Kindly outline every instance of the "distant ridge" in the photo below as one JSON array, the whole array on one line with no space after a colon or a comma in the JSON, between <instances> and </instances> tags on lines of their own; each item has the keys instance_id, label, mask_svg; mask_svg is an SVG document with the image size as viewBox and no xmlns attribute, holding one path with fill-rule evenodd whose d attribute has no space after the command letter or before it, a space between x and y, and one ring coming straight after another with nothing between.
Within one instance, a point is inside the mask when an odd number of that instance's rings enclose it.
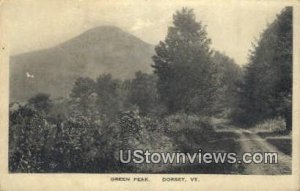
<instances>
[{"instance_id":1,"label":"distant ridge","mask_svg":"<svg viewBox=\"0 0 300 191\"><path fill-rule=\"evenodd\" d=\"M100 26L89 30L71 39L52 48L11 56L10 61L10 102L17 101L24 101L36 94L40 92L49 93L53 97L57 97L68 96L75 79L81 76L88 76L94 78L103 73L111 73L113 77L123 79L132 78L135 72L139 70L148 73L152 71L151 66L152 62L151 58L154 53L154 47L134 36L114 26ZM30 78L27 77L30 73Z\"/></svg>"}]
</instances>

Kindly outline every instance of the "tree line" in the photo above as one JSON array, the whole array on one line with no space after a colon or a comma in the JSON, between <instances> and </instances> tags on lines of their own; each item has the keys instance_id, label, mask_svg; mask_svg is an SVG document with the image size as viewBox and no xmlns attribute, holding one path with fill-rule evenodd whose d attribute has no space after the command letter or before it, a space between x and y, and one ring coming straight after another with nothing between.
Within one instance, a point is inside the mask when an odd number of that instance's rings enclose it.
<instances>
[{"instance_id":1,"label":"tree line","mask_svg":"<svg viewBox=\"0 0 300 191\"><path fill-rule=\"evenodd\" d=\"M292 7L287 7L281 11L281 12L272 23L268 25L266 29L261 34L257 42L253 44L253 48L250 53L248 63L244 69L244 77L240 86L238 105L235 120L241 123L245 123L249 125L253 125L258 122L279 116L284 118L286 123L286 128L290 131L292 127L292 90L293 80L292 76L293 50L293 11Z\"/></svg>"}]
</instances>

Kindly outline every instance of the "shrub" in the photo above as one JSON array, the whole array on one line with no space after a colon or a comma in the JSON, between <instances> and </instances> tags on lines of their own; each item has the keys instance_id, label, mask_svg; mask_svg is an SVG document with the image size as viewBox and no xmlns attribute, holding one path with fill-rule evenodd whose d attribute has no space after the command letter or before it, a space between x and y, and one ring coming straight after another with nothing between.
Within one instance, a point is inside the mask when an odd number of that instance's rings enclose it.
<instances>
[{"instance_id":1,"label":"shrub","mask_svg":"<svg viewBox=\"0 0 300 191\"><path fill-rule=\"evenodd\" d=\"M272 132L277 132L284 131L286 129L286 125L284 119L281 117L276 117L278 118L269 119L262 122L254 126L255 129L264 130Z\"/></svg>"},{"instance_id":2,"label":"shrub","mask_svg":"<svg viewBox=\"0 0 300 191\"><path fill-rule=\"evenodd\" d=\"M10 171L19 172L42 172L46 169L44 169L46 153L45 147L51 127L47 122L33 107L27 106L22 106L17 110L10 113L9 143L9 160L10 158L9 169Z\"/></svg>"}]
</instances>

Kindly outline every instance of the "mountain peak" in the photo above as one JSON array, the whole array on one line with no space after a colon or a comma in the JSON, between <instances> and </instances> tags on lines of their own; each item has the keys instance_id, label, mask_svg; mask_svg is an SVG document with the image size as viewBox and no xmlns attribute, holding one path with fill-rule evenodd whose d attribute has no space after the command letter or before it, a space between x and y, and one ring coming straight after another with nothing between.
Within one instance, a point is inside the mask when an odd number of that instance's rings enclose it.
<instances>
[{"instance_id":1,"label":"mountain peak","mask_svg":"<svg viewBox=\"0 0 300 191\"><path fill-rule=\"evenodd\" d=\"M115 26L107 25L102 25L104 26L100 26L93 28L92 28L73 38L59 45L62 48L66 47L82 46L82 44L91 44L89 45L96 44L101 44L109 39L119 44L119 45L130 44L135 45L133 44L138 44L141 46L146 46L151 47L153 46L145 42L131 34Z\"/></svg>"},{"instance_id":2,"label":"mountain peak","mask_svg":"<svg viewBox=\"0 0 300 191\"><path fill-rule=\"evenodd\" d=\"M135 71L151 72L152 56L154 52L153 46L147 43L115 26L100 26L88 30L77 36L52 48L37 51L11 57L10 64L10 85L11 101L22 101L27 99L40 92L51 94L54 97L67 96L72 88L75 78L88 76L94 78L104 73L110 73L114 78L126 79L134 77ZM26 77L27 72L35 77L33 80Z\"/></svg>"},{"instance_id":3,"label":"mountain peak","mask_svg":"<svg viewBox=\"0 0 300 191\"><path fill-rule=\"evenodd\" d=\"M120 34L124 33L124 34L128 32L126 32L120 28L119 28L115 26L107 25L102 25L104 26L100 26L89 29L88 30L84 32L80 35L79 36L93 35L114 34L118 33ZM128 35L130 35L129 33Z\"/></svg>"},{"instance_id":4,"label":"mountain peak","mask_svg":"<svg viewBox=\"0 0 300 191\"><path fill-rule=\"evenodd\" d=\"M87 30L86 32L99 31L107 30L112 31L119 31L126 32L124 31L120 28L112 25L100 25L102 26L98 26Z\"/></svg>"}]
</instances>

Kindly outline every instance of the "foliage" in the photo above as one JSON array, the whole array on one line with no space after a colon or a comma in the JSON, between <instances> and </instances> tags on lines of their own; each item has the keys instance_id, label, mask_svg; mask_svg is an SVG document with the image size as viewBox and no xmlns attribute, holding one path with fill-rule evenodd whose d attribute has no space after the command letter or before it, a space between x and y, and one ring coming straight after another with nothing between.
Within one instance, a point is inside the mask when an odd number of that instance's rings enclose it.
<instances>
[{"instance_id":1,"label":"foliage","mask_svg":"<svg viewBox=\"0 0 300 191\"><path fill-rule=\"evenodd\" d=\"M158 77L157 87L161 101L165 104L171 114L172 113L181 111L189 113L206 113L210 112L212 104L214 100L215 85L214 81L215 79L214 75L215 69L210 57L211 55L211 51L209 47L211 40L207 36L205 28L200 22L196 22L194 12L190 9L184 8L180 11L177 11L173 18L173 22L174 26L169 27L168 33L164 42L160 42L155 48L156 53L153 57L154 65L153 64L154 71Z\"/></svg>"},{"instance_id":2,"label":"foliage","mask_svg":"<svg viewBox=\"0 0 300 191\"><path fill-rule=\"evenodd\" d=\"M37 110L31 107L26 105L27 106L21 106L18 110L10 112L10 123L9 140L10 154L9 152L10 165L9 167L10 171L23 172L43 172L45 163L45 145L48 138L50 127L46 120L41 116Z\"/></svg>"},{"instance_id":3,"label":"foliage","mask_svg":"<svg viewBox=\"0 0 300 191\"><path fill-rule=\"evenodd\" d=\"M265 31L261 35L260 39L254 47L250 55L249 63L246 67L244 82L241 85L239 109L236 119L250 124L270 118L278 116L283 116L286 120L287 128L291 129L291 110L292 88L292 35L292 8L287 6L277 17L275 21L269 25Z\"/></svg>"},{"instance_id":4,"label":"foliage","mask_svg":"<svg viewBox=\"0 0 300 191\"><path fill-rule=\"evenodd\" d=\"M179 114L169 115L169 116L165 118L165 124L168 124L164 127L166 127L166 131L170 133L175 132L181 131L187 129L196 129L201 131L201 132L208 129L210 125L210 122L209 117L203 117L196 115L190 115L183 113L177 113Z\"/></svg>"},{"instance_id":5,"label":"foliage","mask_svg":"<svg viewBox=\"0 0 300 191\"><path fill-rule=\"evenodd\" d=\"M232 111L232 110L236 109L237 105L237 101L239 86L243 78L243 73L241 67L235 63L235 61L224 54L217 51L214 51L212 58L213 62L216 64L217 72L217 80L218 88L216 92L217 97L214 106L214 110L216 111L215 115L216 114L220 113L221 117L226 118L230 116Z\"/></svg>"},{"instance_id":6,"label":"foliage","mask_svg":"<svg viewBox=\"0 0 300 191\"><path fill-rule=\"evenodd\" d=\"M290 8L286 8L264 32L251 54L249 62L244 72L233 60L224 54L210 49L210 40L207 36L205 27L201 23L196 21L194 13L191 9L184 8L173 16L173 25L169 29L165 41L156 46L153 61L154 74L149 74L137 72L134 78L123 80L115 79L109 74L103 74L94 79L87 77L80 77L75 81L69 97L51 100L49 95L41 93L31 98L24 104L13 103L10 105L9 152L9 171L14 172L168 172L170 165L156 164L129 165L120 164L118 155L120 149L139 149L160 152L182 151L186 152L196 150L204 146L212 150L225 148L222 140L235 137L228 134L215 132L211 123L211 115L226 120L230 115L237 121L250 124L257 123L259 128L266 128L283 129L282 118L286 118L286 127L291 123L292 53L292 16ZM232 139L230 145L236 145Z\"/></svg>"},{"instance_id":7,"label":"foliage","mask_svg":"<svg viewBox=\"0 0 300 191\"><path fill-rule=\"evenodd\" d=\"M70 97L74 99L78 104L78 105L83 112L86 113L88 109L91 97L94 95L91 95L95 92L96 84L94 80L90 78L86 77L86 78L79 77L81 78L76 79L72 90L71 91Z\"/></svg>"},{"instance_id":8,"label":"foliage","mask_svg":"<svg viewBox=\"0 0 300 191\"><path fill-rule=\"evenodd\" d=\"M122 145L118 146L125 151L130 150L134 150L139 149L144 151L147 150L150 152L175 152L177 147L172 141L172 139L165 134L168 124L164 119L152 118L146 116L142 116L136 111L127 111L121 113L119 126L120 124L121 130L120 138L122 141ZM165 171L169 168L170 164L142 164L138 165L131 163L127 164L134 169L134 172L161 172ZM117 158L119 157L117 152Z\"/></svg>"},{"instance_id":9,"label":"foliage","mask_svg":"<svg viewBox=\"0 0 300 191\"><path fill-rule=\"evenodd\" d=\"M268 119L260 123L256 124L254 128L258 130L263 130L271 132L281 132L285 130L286 128L285 122L283 118L279 117L271 119Z\"/></svg>"},{"instance_id":10,"label":"foliage","mask_svg":"<svg viewBox=\"0 0 300 191\"><path fill-rule=\"evenodd\" d=\"M118 92L121 82L122 81L115 79L114 80L110 74L105 74L99 76L96 81L96 95L97 93L96 105L98 106L98 110L100 114L107 116L108 118L115 117L118 113L119 109L121 106L120 100Z\"/></svg>"},{"instance_id":11,"label":"foliage","mask_svg":"<svg viewBox=\"0 0 300 191\"><path fill-rule=\"evenodd\" d=\"M36 110L47 113L51 108L52 104L50 99L50 95L48 94L42 93L40 93L36 95L28 100L28 103L32 105Z\"/></svg>"},{"instance_id":12,"label":"foliage","mask_svg":"<svg viewBox=\"0 0 300 191\"><path fill-rule=\"evenodd\" d=\"M130 92L129 90L128 101L132 104L137 105L142 115L149 114L153 114L158 115L163 112L163 109L160 103L156 86L157 81L157 77L156 76L152 74L148 74L140 72L137 72L134 79L131 81Z\"/></svg>"}]
</instances>

